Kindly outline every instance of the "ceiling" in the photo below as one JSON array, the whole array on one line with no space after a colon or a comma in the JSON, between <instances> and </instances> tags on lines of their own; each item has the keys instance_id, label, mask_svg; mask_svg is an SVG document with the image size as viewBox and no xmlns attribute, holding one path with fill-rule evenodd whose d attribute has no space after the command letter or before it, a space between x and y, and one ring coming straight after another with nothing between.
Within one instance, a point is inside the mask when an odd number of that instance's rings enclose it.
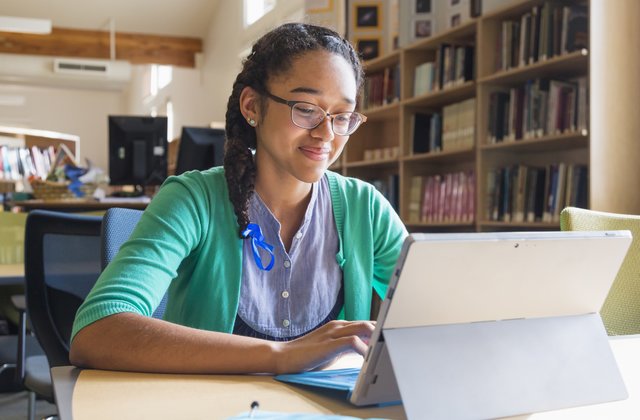
<instances>
[{"instance_id":1,"label":"ceiling","mask_svg":"<svg viewBox=\"0 0 640 420\"><path fill-rule=\"evenodd\" d=\"M0 15L6 16L51 19L54 27L94 30L109 30L109 18L114 18L116 32L124 32L205 38L211 21L219 0L0 0Z\"/></svg>"}]
</instances>

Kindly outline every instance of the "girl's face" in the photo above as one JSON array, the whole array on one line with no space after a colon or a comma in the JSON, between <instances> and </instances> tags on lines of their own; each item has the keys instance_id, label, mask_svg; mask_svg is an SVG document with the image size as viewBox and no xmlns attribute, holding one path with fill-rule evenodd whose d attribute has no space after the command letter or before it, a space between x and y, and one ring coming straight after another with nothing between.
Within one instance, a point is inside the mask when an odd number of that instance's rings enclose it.
<instances>
[{"instance_id":1,"label":"girl's face","mask_svg":"<svg viewBox=\"0 0 640 420\"><path fill-rule=\"evenodd\" d=\"M327 169L339 156L349 137L333 134L330 118L326 118L314 129L299 128L291 121L291 107L262 95L264 115L258 115L256 128L257 142L256 159L258 174L268 171L277 176L284 181L290 179L310 183L318 181ZM345 59L338 55L323 50L305 53L293 61L291 67L288 71L269 80L267 88L271 94L289 101L302 101L317 105L330 114L354 111L356 102L356 82L353 69Z\"/></svg>"}]
</instances>

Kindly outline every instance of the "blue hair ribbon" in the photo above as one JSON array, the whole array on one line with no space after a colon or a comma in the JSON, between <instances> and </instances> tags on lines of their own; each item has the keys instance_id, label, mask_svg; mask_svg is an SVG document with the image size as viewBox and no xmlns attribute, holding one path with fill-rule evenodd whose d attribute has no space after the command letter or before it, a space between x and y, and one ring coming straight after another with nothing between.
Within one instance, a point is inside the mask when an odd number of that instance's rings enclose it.
<instances>
[{"instance_id":1,"label":"blue hair ribbon","mask_svg":"<svg viewBox=\"0 0 640 420\"><path fill-rule=\"evenodd\" d=\"M264 242L264 237L258 224L253 223L249 223L246 229L242 232L242 236L246 238L250 236L251 240L253 254L256 265L262 270L266 271L270 271L273 267L275 261L275 257L273 253L273 245ZM261 257L259 253L258 247L263 249L272 257L267 267L263 265Z\"/></svg>"}]
</instances>

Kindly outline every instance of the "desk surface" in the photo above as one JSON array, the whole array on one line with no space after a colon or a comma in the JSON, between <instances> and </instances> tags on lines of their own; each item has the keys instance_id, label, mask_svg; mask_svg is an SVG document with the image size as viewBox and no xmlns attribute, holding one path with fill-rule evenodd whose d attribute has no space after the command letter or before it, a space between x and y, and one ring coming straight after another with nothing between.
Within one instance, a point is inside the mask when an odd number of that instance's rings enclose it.
<instances>
[{"instance_id":1,"label":"desk surface","mask_svg":"<svg viewBox=\"0 0 640 420\"><path fill-rule=\"evenodd\" d=\"M24 275L24 265L22 262L17 264L0 264L0 277L20 277Z\"/></svg>"},{"instance_id":2,"label":"desk surface","mask_svg":"<svg viewBox=\"0 0 640 420\"><path fill-rule=\"evenodd\" d=\"M267 411L350 415L358 417L406 418L401 405L382 407L357 408L347 402L342 393L295 386L281 383L266 375L182 375L134 373L91 370L81 370L73 367L65 366L51 369L60 420L138 419L142 418L167 419L214 419L230 417L248 411L252 401L258 401L262 410ZM358 366L361 362L361 357L344 357L335 367Z\"/></svg>"},{"instance_id":3,"label":"desk surface","mask_svg":"<svg viewBox=\"0 0 640 420\"><path fill-rule=\"evenodd\" d=\"M191 418L224 418L248 411L250 403L255 400L259 401L261 409L267 411L317 413L350 415L357 417L379 417L395 419L406 418L402 406L392 406L377 408L354 408L337 394L277 382L271 376L231 375L166 375L84 370L66 366L52 369L55 393L61 420L108 419L135 419L143 417L158 419ZM520 416L514 418L534 420L557 419L637 419L640 410L640 336L628 336L611 338L611 345L617 360L630 396L627 400L536 414L531 416ZM353 358L342 365L353 365Z\"/></svg>"},{"instance_id":4,"label":"desk surface","mask_svg":"<svg viewBox=\"0 0 640 420\"><path fill-rule=\"evenodd\" d=\"M0 285L5 285L24 284L24 263L18 264L0 264Z\"/></svg>"},{"instance_id":5,"label":"desk surface","mask_svg":"<svg viewBox=\"0 0 640 420\"><path fill-rule=\"evenodd\" d=\"M125 200L111 201L83 200L81 199L61 200L35 200L16 201L9 204L21 207L27 210L40 209L61 211L74 212L100 210L106 210L113 207L117 207L137 209L145 209L149 203L133 199L130 201Z\"/></svg>"}]
</instances>

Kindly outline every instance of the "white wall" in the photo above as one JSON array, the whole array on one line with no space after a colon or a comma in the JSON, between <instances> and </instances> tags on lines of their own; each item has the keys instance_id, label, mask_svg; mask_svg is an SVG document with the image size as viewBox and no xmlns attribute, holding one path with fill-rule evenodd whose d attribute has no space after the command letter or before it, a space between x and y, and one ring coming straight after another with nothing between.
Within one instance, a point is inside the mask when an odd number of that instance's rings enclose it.
<instances>
[{"instance_id":1,"label":"white wall","mask_svg":"<svg viewBox=\"0 0 640 420\"><path fill-rule=\"evenodd\" d=\"M253 25L245 30L243 26L243 0L238 0L232 1L220 1L211 23L208 36L204 39L204 55L203 66L204 86L211 102L211 120L224 122L226 107L233 83L241 67L241 54L251 47L252 43L262 35L281 23L293 20L300 20L303 16L304 0L280 0L274 9Z\"/></svg>"},{"instance_id":2,"label":"white wall","mask_svg":"<svg viewBox=\"0 0 640 420\"><path fill-rule=\"evenodd\" d=\"M145 98L146 89L143 85L145 71L151 66L145 65L133 66L131 83L125 95L127 113L133 115L150 115L154 106L158 111L158 115L165 115L165 108L167 101L171 101L173 105L174 117L173 133L169 133L169 139L179 137L182 126L208 126L211 121L213 102L204 85L202 68L191 68L173 67L173 72L172 82L167 86L159 91L155 97Z\"/></svg>"},{"instance_id":3,"label":"white wall","mask_svg":"<svg viewBox=\"0 0 640 420\"><path fill-rule=\"evenodd\" d=\"M153 98L144 98L144 88L143 83L145 69L149 66L134 66L132 81L126 95L127 112L131 114L149 115L154 107L158 110L158 115L164 115L164 107L168 99L172 101L174 112L174 129L169 138L174 138L180 135L181 127L187 125L206 126L212 123L224 123L227 101L230 94L233 82L241 68L241 54L249 48L256 39L280 23L293 20L301 20L303 16L304 0L280 0L274 9L253 25L245 30L243 26L243 0L220 1L209 28L209 32L203 43L203 53L198 59L197 67L193 69L174 67L172 83L162 90Z\"/></svg>"},{"instance_id":4,"label":"white wall","mask_svg":"<svg viewBox=\"0 0 640 420\"><path fill-rule=\"evenodd\" d=\"M23 98L22 105L7 106L0 105L0 125L15 126L47 130L77 135L80 137L80 154L82 159L88 158L96 165L106 169L108 165L107 144L108 137L107 128L107 116L111 114L121 114L125 112L125 108L121 92L34 86L28 86L0 84L0 96L5 96L13 98Z\"/></svg>"},{"instance_id":5,"label":"white wall","mask_svg":"<svg viewBox=\"0 0 640 420\"><path fill-rule=\"evenodd\" d=\"M160 91L154 99L144 98L143 75L146 66L133 66L132 80L125 91L108 91L0 84L0 95L25 97L23 105L6 106L0 105L0 124L56 131L80 136L82 158L87 157L96 165L108 171L108 135L107 116L111 114L150 115L152 107L157 107L159 115L163 115L163 107L167 100L171 100L174 111L174 129L169 138L179 136L183 125L206 126L213 122L224 122L227 102L233 82L241 67L241 54L247 50L257 38L280 23L303 18L304 0L280 0L275 8L253 25L245 30L243 26L243 0L228 1L220 1L204 43L204 53L199 57L196 69L174 67L172 83Z\"/></svg>"}]
</instances>

